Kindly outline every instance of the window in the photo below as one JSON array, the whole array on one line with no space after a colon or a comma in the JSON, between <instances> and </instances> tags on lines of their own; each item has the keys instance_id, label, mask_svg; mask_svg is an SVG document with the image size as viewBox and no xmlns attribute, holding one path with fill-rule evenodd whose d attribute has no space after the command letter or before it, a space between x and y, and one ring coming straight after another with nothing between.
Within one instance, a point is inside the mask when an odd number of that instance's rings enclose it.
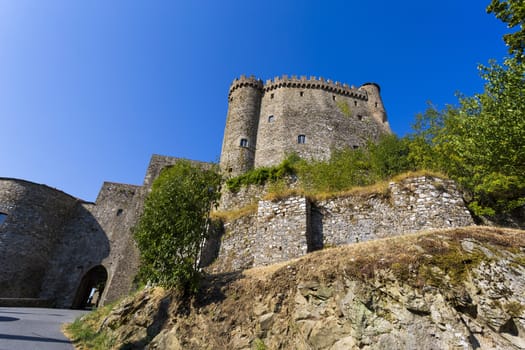
<instances>
[{"instance_id":1,"label":"window","mask_svg":"<svg viewBox=\"0 0 525 350\"><path fill-rule=\"evenodd\" d=\"M298 135L298 143L301 144L305 144L306 142L306 136L304 135Z\"/></svg>"},{"instance_id":2,"label":"window","mask_svg":"<svg viewBox=\"0 0 525 350\"><path fill-rule=\"evenodd\" d=\"M248 147L248 139L242 138L240 141L240 146L243 147Z\"/></svg>"},{"instance_id":3,"label":"window","mask_svg":"<svg viewBox=\"0 0 525 350\"><path fill-rule=\"evenodd\" d=\"M271 123L274 121L274 116L273 115L269 115L268 118L268 122Z\"/></svg>"},{"instance_id":4,"label":"window","mask_svg":"<svg viewBox=\"0 0 525 350\"><path fill-rule=\"evenodd\" d=\"M378 103L376 101L375 103L375 107L377 108L378 107Z\"/></svg>"},{"instance_id":5,"label":"window","mask_svg":"<svg viewBox=\"0 0 525 350\"><path fill-rule=\"evenodd\" d=\"M274 97L274 93L271 93L270 98L273 99Z\"/></svg>"},{"instance_id":6,"label":"window","mask_svg":"<svg viewBox=\"0 0 525 350\"><path fill-rule=\"evenodd\" d=\"M122 210L121 208L117 210L116 216L120 216L123 212L123 208Z\"/></svg>"},{"instance_id":7,"label":"window","mask_svg":"<svg viewBox=\"0 0 525 350\"><path fill-rule=\"evenodd\" d=\"M7 214L3 213L0 212L0 225L4 223L7 217Z\"/></svg>"},{"instance_id":8,"label":"window","mask_svg":"<svg viewBox=\"0 0 525 350\"><path fill-rule=\"evenodd\" d=\"M354 101L354 106L357 106L358 102L357 104L357 101Z\"/></svg>"},{"instance_id":9,"label":"window","mask_svg":"<svg viewBox=\"0 0 525 350\"><path fill-rule=\"evenodd\" d=\"M360 147L357 145L353 145L353 149L357 149Z\"/></svg>"},{"instance_id":10,"label":"window","mask_svg":"<svg viewBox=\"0 0 525 350\"><path fill-rule=\"evenodd\" d=\"M357 115L358 120L360 120L360 122L363 118L363 116L361 115Z\"/></svg>"},{"instance_id":11,"label":"window","mask_svg":"<svg viewBox=\"0 0 525 350\"><path fill-rule=\"evenodd\" d=\"M336 99L336 97L334 94L332 97L333 101L337 100Z\"/></svg>"},{"instance_id":12,"label":"window","mask_svg":"<svg viewBox=\"0 0 525 350\"><path fill-rule=\"evenodd\" d=\"M302 90L300 93L301 98L303 95L304 97L304 93Z\"/></svg>"}]
</instances>

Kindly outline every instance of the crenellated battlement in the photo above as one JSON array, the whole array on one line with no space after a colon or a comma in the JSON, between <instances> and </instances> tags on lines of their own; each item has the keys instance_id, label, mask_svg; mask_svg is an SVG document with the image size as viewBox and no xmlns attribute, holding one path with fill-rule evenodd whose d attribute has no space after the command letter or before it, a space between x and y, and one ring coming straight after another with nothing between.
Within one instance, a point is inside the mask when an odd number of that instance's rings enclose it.
<instances>
[{"instance_id":1,"label":"crenellated battlement","mask_svg":"<svg viewBox=\"0 0 525 350\"><path fill-rule=\"evenodd\" d=\"M262 80L257 78L253 75L249 76L241 75L240 77L235 79L232 83L229 90L228 98L230 98L232 93L237 89L248 86L267 92L280 88L291 88L314 89L319 89L337 94L347 96L365 101L369 100L367 92L353 86L321 77L311 76L308 79L305 75L299 77L295 75L290 76L284 75L267 80L264 84Z\"/></svg>"},{"instance_id":2,"label":"crenellated battlement","mask_svg":"<svg viewBox=\"0 0 525 350\"><path fill-rule=\"evenodd\" d=\"M245 75L241 75L240 77L235 79L232 83L229 90L228 99L231 95L236 89L248 86L258 89L262 90L263 88L263 84L262 80L258 79L253 75L246 77Z\"/></svg>"},{"instance_id":3,"label":"crenellated battlement","mask_svg":"<svg viewBox=\"0 0 525 350\"><path fill-rule=\"evenodd\" d=\"M351 97L365 101L368 99L367 92L346 84L321 77L311 76L308 78L305 76L298 77L295 75L290 76L286 75L282 75L282 76L267 80L263 87L263 91L266 92L274 90L282 87L289 88L316 89L320 89L337 94Z\"/></svg>"}]
</instances>

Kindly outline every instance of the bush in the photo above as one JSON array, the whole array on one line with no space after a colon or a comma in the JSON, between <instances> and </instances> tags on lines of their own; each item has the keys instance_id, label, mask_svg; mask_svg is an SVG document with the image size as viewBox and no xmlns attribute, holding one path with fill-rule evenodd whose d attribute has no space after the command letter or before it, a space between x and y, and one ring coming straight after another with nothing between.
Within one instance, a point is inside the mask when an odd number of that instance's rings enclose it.
<instances>
[{"instance_id":1,"label":"bush","mask_svg":"<svg viewBox=\"0 0 525 350\"><path fill-rule=\"evenodd\" d=\"M141 262L138 279L143 282L150 281L166 287L177 287L185 291L195 292L198 286L199 278L198 264L202 245L206 237L209 224L209 211L219 198L220 177L215 170L207 170L193 165L188 161L180 160L173 166L162 171L159 177L154 181L151 192L145 202L144 212L134 231L134 236L140 251Z\"/></svg>"}]
</instances>

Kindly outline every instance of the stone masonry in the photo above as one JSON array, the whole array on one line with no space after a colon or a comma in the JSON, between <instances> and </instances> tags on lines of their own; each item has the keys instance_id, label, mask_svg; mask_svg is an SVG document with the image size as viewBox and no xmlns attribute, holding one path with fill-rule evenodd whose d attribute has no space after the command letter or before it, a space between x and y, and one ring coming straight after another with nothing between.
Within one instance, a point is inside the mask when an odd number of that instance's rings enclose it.
<instances>
[{"instance_id":1,"label":"stone masonry","mask_svg":"<svg viewBox=\"0 0 525 350\"><path fill-rule=\"evenodd\" d=\"M474 224L473 220L463 201L461 194L453 181L429 176L421 176L390 183L386 193L361 194L334 198L311 203L306 197L296 196L276 201L259 200L257 212L225 223L218 256L214 264L209 267L209 271L220 272L233 271L277 262L299 257L306 253L327 247L366 241L435 228L468 226Z\"/></svg>"},{"instance_id":2,"label":"stone masonry","mask_svg":"<svg viewBox=\"0 0 525 350\"><path fill-rule=\"evenodd\" d=\"M332 150L347 147L354 148L363 147L369 140L377 141L381 135L391 133L378 85L374 83L367 83L357 88L322 78L289 76L278 77L265 83L253 77L242 76L231 84L229 95L229 102L220 163L222 171L228 176L237 176L255 167L278 165L288 154L294 152L304 158L328 159Z\"/></svg>"}]
</instances>

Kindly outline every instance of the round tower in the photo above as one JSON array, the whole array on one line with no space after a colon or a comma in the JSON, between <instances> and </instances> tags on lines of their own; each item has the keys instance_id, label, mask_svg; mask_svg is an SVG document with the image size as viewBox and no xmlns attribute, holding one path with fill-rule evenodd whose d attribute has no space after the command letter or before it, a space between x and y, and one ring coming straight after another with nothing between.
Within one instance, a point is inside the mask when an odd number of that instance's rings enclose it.
<instances>
[{"instance_id":1,"label":"round tower","mask_svg":"<svg viewBox=\"0 0 525 350\"><path fill-rule=\"evenodd\" d=\"M230 177L239 175L253 168L255 156L257 132L263 88L263 82L257 79L253 76L248 77L242 76L238 79L234 80L230 88L228 98L228 110L221 155L220 164L221 170L225 175Z\"/></svg>"},{"instance_id":2,"label":"round tower","mask_svg":"<svg viewBox=\"0 0 525 350\"><path fill-rule=\"evenodd\" d=\"M380 93L380 86L375 83L370 82L362 85L358 90L366 90L368 97L368 107L371 112L373 117L380 123L384 126L386 132L391 133L391 130L387 118L386 111L383 104Z\"/></svg>"}]
</instances>

